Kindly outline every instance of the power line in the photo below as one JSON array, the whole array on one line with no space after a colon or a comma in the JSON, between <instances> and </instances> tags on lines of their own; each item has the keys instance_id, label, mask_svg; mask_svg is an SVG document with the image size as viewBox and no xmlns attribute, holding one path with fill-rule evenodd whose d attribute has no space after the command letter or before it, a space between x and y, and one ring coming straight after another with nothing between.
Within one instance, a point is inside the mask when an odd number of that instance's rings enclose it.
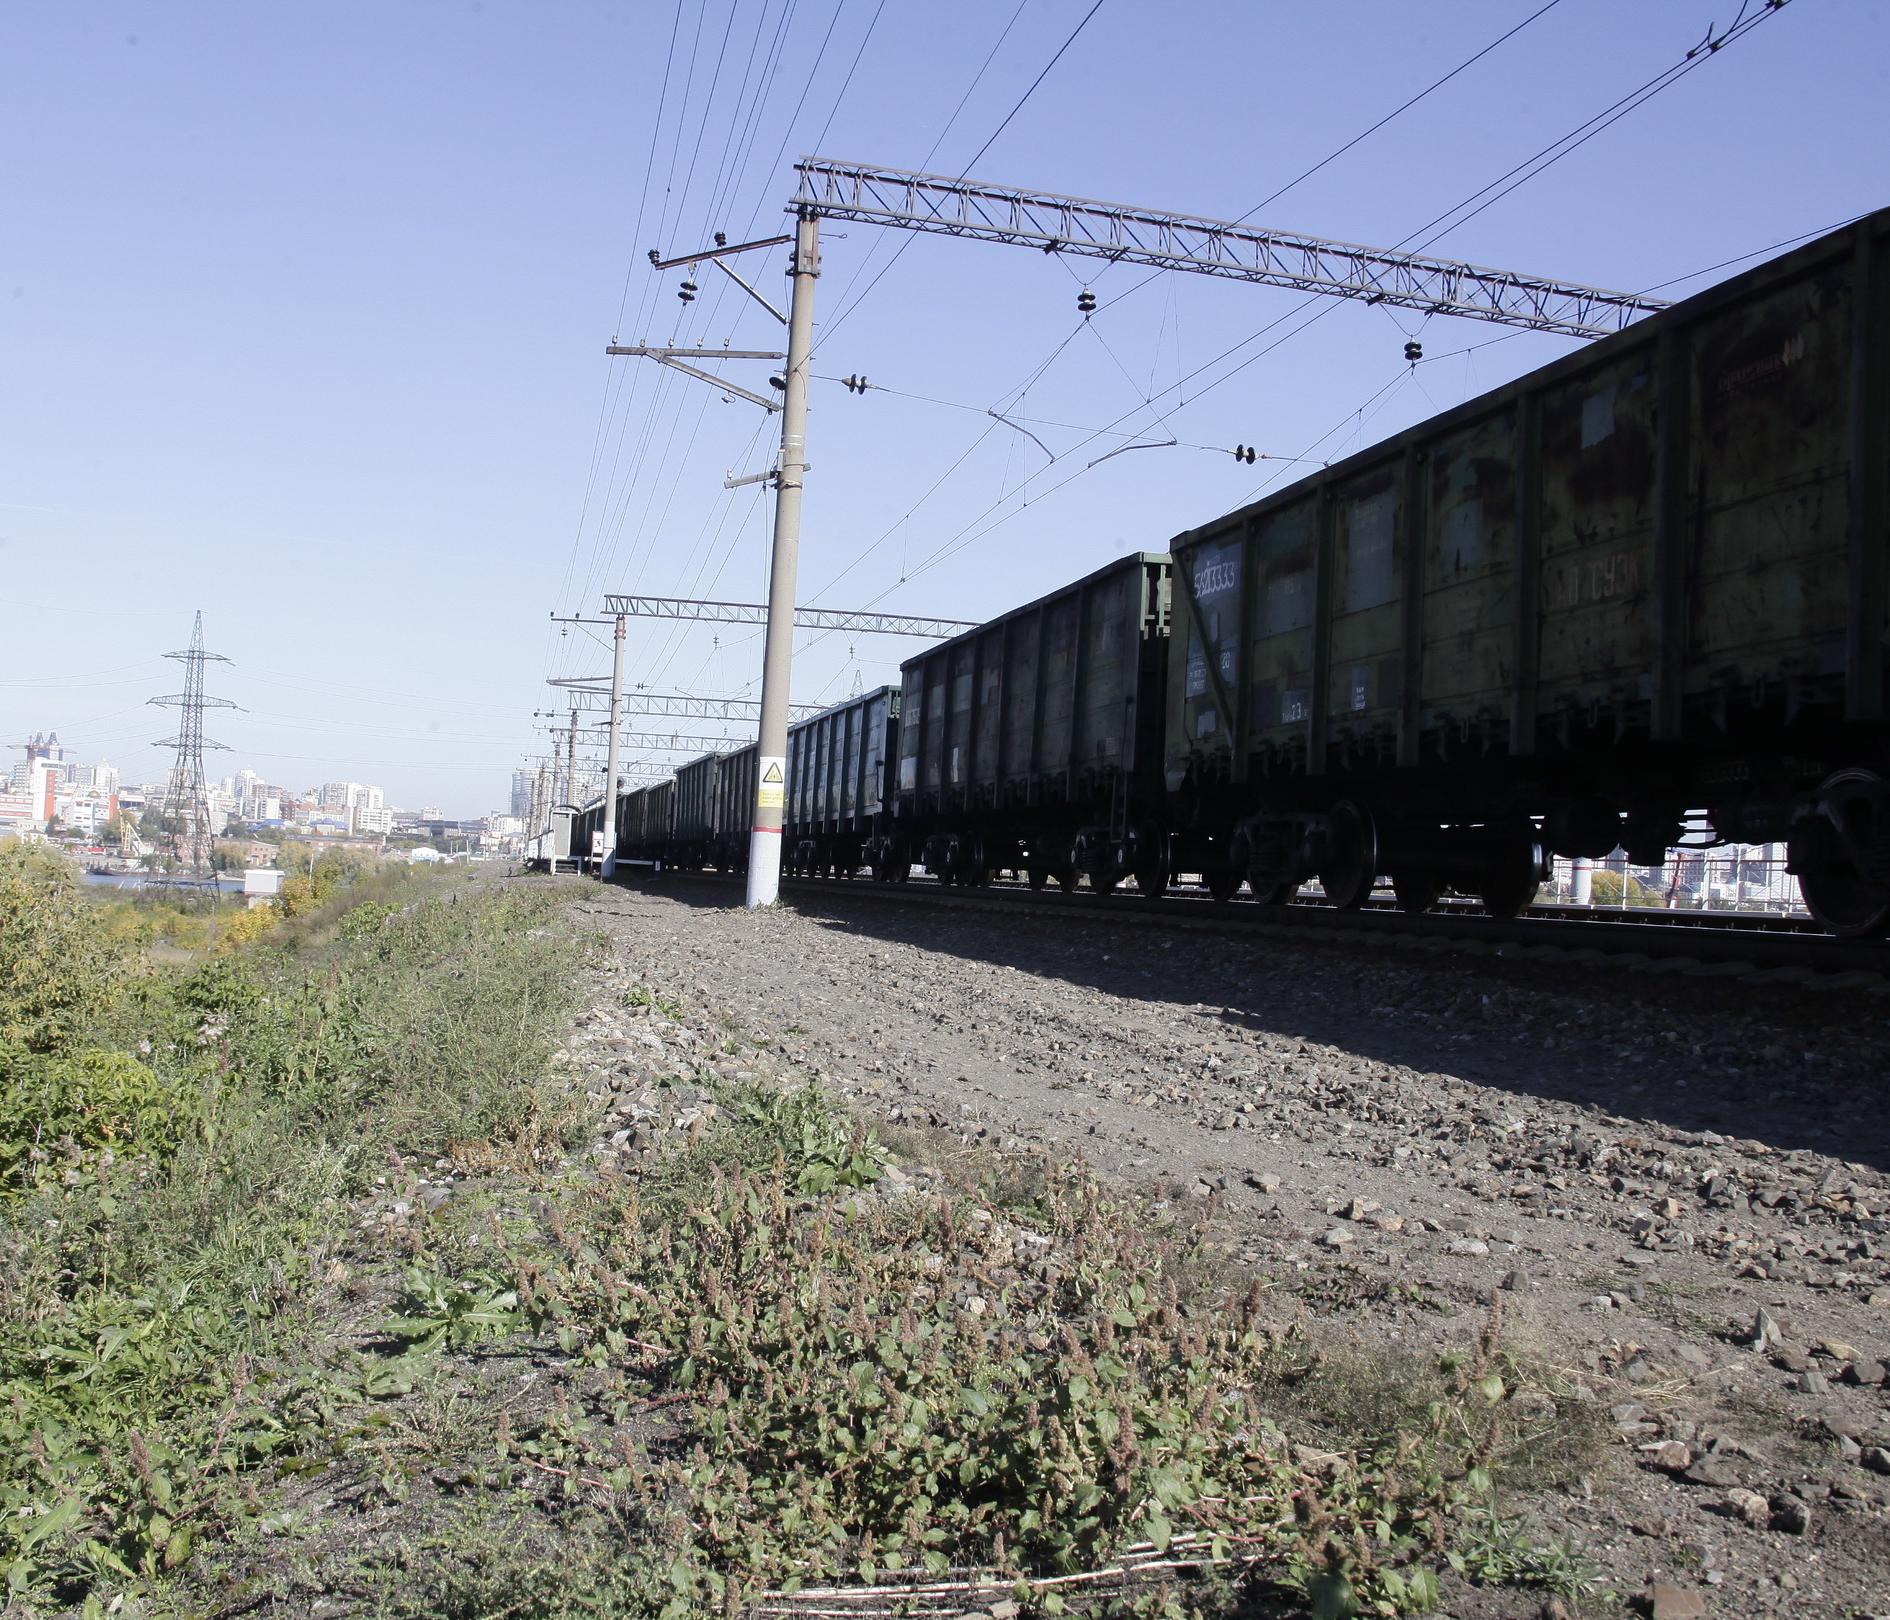
<instances>
[{"instance_id":1,"label":"power line","mask_svg":"<svg viewBox=\"0 0 1890 1620\"><path fill-rule=\"evenodd\" d=\"M1028 4L1030 0L1020 0L1015 9L934 140L925 157L921 160L922 166L930 163L992 63ZM863 257L836 301L836 305L844 305L854 286L878 252L885 238L876 236L871 247Z\"/></svg>"},{"instance_id":2,"label":"power line","mask_svg":"<svg viewBox=\"0 0 1890 1620\"><path fill-rule=\"evenodd\" d=\"M560 595L567 594L575 571L609 420L614 413L613 403L622 385L621 368L608 366L581 507ZM649 146L632 239L640 238L662 118L667 101L675 45L681 17L682 0L677 0ZM616 322L620 327L627 307L635 259L627 262Z\"/></svg>"},{"instance_id":3,"label":"power line","mask_svg":"<svg viewBox=\"0 0 1890 1620\"><path fill-rule=\"evenodd\" d=\"M746 114L732 120L703 226L703 236L712 229L724 206L725 187L731 195L746 167L760 119L781 64L781 46L797 6L797 0L786 0L776 21L775 32L764 57L767 66ZM763 13L750 44L749 61L744 65L743 83L735 102L739 110L746 95L755 55L766 26L768 0L763 0Z\"/></svg>"},{"instance_id":4,"label":"power line","mask_svg":"<svg viewBox=\"0 0 1890 1620\"><path fill-rule=\"evenodd\" d=\"M1674 277L1645 289L1650 292L1656 291L1758 258L1776 253L1781 250L1818 237L1830 234L1864 218L1867 214L1855 214L1834 223L1792 236L1751 251L1734 256L1690 273Z\"/></svg>"},{"instance_id":5,"label":"power line","mask_svg":"<svg viewBox=\"0 0 1890 1620\"><path fill-rule=\"evenodd\" d=\"M1411 233L1398 246L1406 244L1500 185L1504 187L1421 244L1421 251L1457 229L1521 186L1705 63L1726 46L1738 40L1785 7L1789 0L1763 0L1763 8L1749 19L1745 17L1746 5L1726 32L1689 51L1680 63L1673 65L1563 137L1545 147L1460 203ZM1511 184L1503 186L1503 182L1519 175Z\"/></svg>"},{"instance_id":6,"label":"power line","mask_svg":"<svg viewBox=\"0 0 1890 1620\"><path fill-rule=\"evenodd\" d=\"M713 110L715 97L727 53L739 0L729 0L728 16L708 90L704 98L702 113L683 189L677 203L677 220L680 227L683 209L693 184L695 169L699 159L709 117ZM703 0L703 13L707 10L706 0Z\"/></svg>"},{"instance_id":7,"label":"power line","mask_svg":"<svg viewBox=\"0 0 1890 1620\"><path fill-rule=\"evenodd\" d=\"M963 181L1019 113L1101 8L1105 0L1095 0L1091 6L1022 95L979 149L966 164L957 180ZM828 324L823 340L830 339L838 328L865 299L904 254L912 239L908 237L862 292Z\"/></svg>"},{"instance_id":8,"label":"power line","mask_svg":"<svg viewBox=\"0 0 1890 1620\"><path fill-rule=\"evenodd\" d=\"M616 519L607 521L599 537L599 544L594 548L592 565L587 573L585 588L587 596L600 571L610 568L610 559L614 558L622 537L624 522L628 512L627 498L619 508L619 514ZM832 120L843 99L872 36L884 4L883 0L874 14L862 36L859 47L837 94L824 129L831 126ZM644 516L637 524L637 536L632 542L632 559L631 568L633 572L636 566L636 557L650 531L649 514L655 498L655 491L651 490L645 499ZM670 492L665 501L665 513L674 499L681 475L681 461L670 454L674 439L674 419L669 444L661 461L677 467L676 477L672 481ZM816 58L814 70L809 75L809 86L813 82L839 19L841 7L837 7ZM697 418L690 436L690 443L693 444L696 434L700 429L703 412L706 408L706 401L698 409ZM801 100L797 104L787 133L791 136L793 124L797 119L806 99L805 88ZM639 452L634 459L636 466L648 465L648 458ZM665 667L669 656L673 656L674 641L672 640L671 651L664 656ZM650 416L654 414L656 402L652 400ZM605 535L613 536L606 546ZM781 148L785 151L786 139ZM721 570L719 566L717 572L719 577ZM647 430L643 436L647 440ZM613 473L612 483L616 479ZM659 390L659 397L664 390ZM646 416L646 423L651 419ZM680 205L677 212L680 216Z\"/></svg>"},{"instance_id":9,"label":"power line","mask_svg":"<svg viewBox=\"0 0 1890 1620\"><path fill-rule=\"evenodd\" d=\"M1550 0L1550 4L1541 7L1527 18L1481 49L1449 72L1435 81L1422 92L1399 108L1377 121L1365 131L1337 149L1325 159L1275 192L1272 198L1266 199L1242 216L1243 220L1249 217L1260 208L1266 206L1268 202L1281 195L1312 173L1325 166L1325 164L1357 144L1369 134L1382 127L1418 101L1455 77L1475 62L1485 56L1546 13L1559 0ZM1064 457L1073 454L1095 439L1115 430L1140 410L1153 408L1153 401L1170 392L1177 392L1188 383L1229 358L1240 350L1293 317L1307 308L1316 301L1316 297L1310 297L1297 303L1291 308L1262 327L1204 364L1177 378L1176 382L1171 389L1164 389L1152 396L1145 396L1141 405L1132 408L1114 420L1107 428L1093 432L1087 438L1063 453ZM1297 335L1337 306L1328 304L1319 309L1306 321L1295 327L1282 338L1250 357L1235 368L1202 387L1194 396L1194 401L1198 402L1205 394L1230 379L1248 366L1272 351L1289 338ZM952 555L964 547L948 542L948 548L941 554L937 554L923 561L915 568L904 570L898 584L905 584L919 573ZM989 506L954 536L954 541L966 535L1008 499L1010 497L1001 497L999 501ZM1081 476L1073 473L1069 478L1062 479L1047 490L1040 490L1036 499L1040 501L1066 486L1074 476ZM844 570L840 576L836 576L836 580L848 573L872 550L876 549L893 531L888 531L888 535L873 543L871 547ZM1112 304L1120 301L1163 272L1155 272L1155 274L1145 278L1116 299L1110 300ZM876 276L868 287L843 313L850 314L878 282L881 276ZM1056 353L1060 354L1074 336L1076 331L1081 329L1079 324L1059 347ZM1402 247L1418 234L1429 227L1425 225L1395 246ZM971 535L970 539L965 541L966 545L982 537L982 533L989 533L988 529L978 534ZM962 455L948 472L955 471L957 466L961 465L966 457ZM873 599L874 604L878 602L895 587L889 587L887 592ZM831 334L838 321L828 326L828 333ZM1052 456L1052 464L1063 457ZM892 262L896 262L897 254L894 259L885 268L890 270ZM1478 193L1466 201L1475 200ZM928 490L928 498L932 492ZM938 485L933 485L934 491ZM972 162L977 162L975 157ZM883 269L880 275L885 273Z\"/></svg>"},{"instance_id":10,"label":"power line","mask_svg":"<svg viewBox=\"0 0 1890 1620\"><path fill-rule=\"evenodd\" d=\"M876 8L862 37L854 58L837 93L821 132L815 143L816 147L824 143L825 137L844 99L885 6L886 0L879 0Z\"/></svg>"},{"instance_id":11,"label":"power line","mask_svg":"<svg viewBox=\"0 0 1890 1620\"><path fill-rule=\"evenodd\" d=\"M1679 66L1679 72L1671 68L1648 83L1657 87L1654 93L1658 93L1658 89L1664 88L1684 73L1708 59L1726 44L1750 31L1759 22L1790 1L1788 0L1766 0L1767 9L1751 19L1745 18L1742 10L1741 16L1721 35L1717 36L1716 42L1712 42L1710 50L1700 47L1688 55ZM1219 387L1257 361L1275 350L1291 338L1297 335L1322 317L1332 309L1340 307L1336 304L1325 304L1307 319L1264 348L1243 360L1237 365L1208 383L1198 390L1195 396L1196 403L1209 392ZM1307 308L1316 301L1318 294L1303 300L1252 335L1231 347L1177 381L1175 388L1179 387L1227 359L1258 337L1275 328ZM955 536L944 549L921 562L919 566L908 571L907 580L911 578L962 550L964 545L971 543L991 531L987 529L971 536L961 544L954 543L967 533L999 506L1003 503L1002 499L990 506ZM1616 103L1602 114L1597 115L1597 119L1606 118L1609 124L1625 113L1617 113L1616 108L1622 108L1627 102L1632 102L1633 106L1626 106L1625 111L1632 111L1650 97L1636 91ZM1039 492L1038 499L1040 501L1064 487L1077 476L1081 476L1079 471L1060 481L1048 490ZM1394 245L1394 250L1403 248L1438 220L1434 220L1410 233L1398 243ZM1111 429L1118 426L1141 409L1148 407L1153 402L1146 402L1141 406L1134 407L1110 424ZM1501 184L1502 180L1507 179L1535 160L1531 159L1511 170L1491 185ZM1578 134L1596 123L1596 119L1590 119L1586 124L1577 127L1576 131L1572 131L1571 135ZM1063 459L1082 447L1082 443L1052 459L1059 460ZM1466 200L1466 203L1476 199L1492 188L1486 186ZM1440 219L1446 218L1458 210L1452 208L1436 218ZM886 593L869 601L868 605L872 606L882 599ZM1528 175L1524 175L1524 179L1533 178L1535 173L1540 173L1542 168L1538 168ZM1551 151L1563 143L1557 142L1542 150ZM1594 129L1587 135L1581 136L1584 141L1595 133L1599 133L1599 129ZM1162 393L1173 391L1164 389ZM1000 521L1008 521L1008 516ZM1642 91L1646 90L1648 86L1643 86ZM1608 127L1604 122L1601 127ZM1086 439L1083 443L1092 442ZM1159 393L1155 398L1161 398ZM1516 189L1511 185L1510 190ZM1634 100L1637 95L1640 99ZM1524 183L1518 180L1517 184Z\"/></svg>"},{"instance_id":12,"label":"power line","mask_svg":"<svg viewBox=\"0 0 1890 1620\"><path fill-rule=\"evenodd\" d=\"M1545 4L1386 114L1284 184L1238 217L1233 223L1243 223L1348 152L1451 81L1553 9L1561 0L1548 0ZM1124 292L1100 305L1099 313L1131 296L1166 272L1155 270ZM1094 278L1100 282L1106 268Z\"/></svg>"}]
</instances>

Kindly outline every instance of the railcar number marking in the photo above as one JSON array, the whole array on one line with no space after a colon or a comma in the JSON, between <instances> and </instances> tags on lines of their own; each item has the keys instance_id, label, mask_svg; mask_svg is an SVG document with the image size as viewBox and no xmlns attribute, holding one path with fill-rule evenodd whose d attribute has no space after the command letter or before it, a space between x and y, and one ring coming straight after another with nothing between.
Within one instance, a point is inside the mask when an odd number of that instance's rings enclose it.
<instances>
[{"instance_id":1,"label":"railcar number marking","mask_svg":"<svg viewBox=\"0 0 1890 1620\"><path fill-rule=\"evenodd\" d=\"M1196 565L1193 575L1193 592L1197 602L1236 589L1239 583L1239 572L1237 561L1221 558L1204 560Z\"/></svg>"},{"instance_id":2,"label":"railcar number marking","mask_svg":"<svg viewBox=\"0 0 1890 1620\"><path fill-rule=\"evenodd\" d=\"M1640 592L1642 580L1641 556L1631 551L1621 551L1605 557L1567 564L1549 572L1544 583L1547 608L1553 612L1635 595Z\"/></svg>"}]
</instances>

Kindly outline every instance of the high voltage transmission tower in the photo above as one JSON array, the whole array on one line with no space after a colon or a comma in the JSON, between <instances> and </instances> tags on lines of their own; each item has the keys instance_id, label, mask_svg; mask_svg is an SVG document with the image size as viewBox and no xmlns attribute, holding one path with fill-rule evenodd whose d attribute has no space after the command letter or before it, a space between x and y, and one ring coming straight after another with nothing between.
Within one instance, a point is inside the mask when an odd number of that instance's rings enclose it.
<instances>
[{"instance_id":1,"label":"high voltage transmission tower","mask_svg":"<svg viewBox=\"0 0 1890 1620\"><path fill-rule=\"evenodd\" d=\"M819 221L822 216L1186 271L1585 338L1605 336L1666 301L1393 250L1383 250L1178 214L921 173L807 157L796 165L800 187L786 208L796 222L792 233L732 244L719 232L710 246L666 257L650 249L652 268L690 267L679 294L686 304L696 298L696 267L706 263L723 272L788 331L785 352L609 344L606 353L655 359L781 415L781 437L775 465L757 477L726 480L728 487L765 480L777 490L758 726L759 765L748 865L747 905L768 905L777 898L785 805L777 784L785 770L802 492L808 465L806 441L807 388L813 345L813 292L819 273ZM790 244L791 296L786 314L725 262L738 254ZM681 362L709 358L783 363L769 380L780 400ZM1098 307L1093 292L1084 287L1077 306L1086 318Z\"/></svg>"},{"instance_id":2,"label":"high voltage transmission tower","mask_svg":"<svg viewBox=\"0 0 1890 1620\"><path fill-rule=\"evenodd\" d=\"M229 658L204 650L201 610L197 611L190 648L162 656L182 662L185 670L184 692L151 698L149 704L176 708L181 712L176 734L153 745L175 747L176 753L161 813L163 828L157 845L197 882L213 879L214 830L211 823L202 753L205 748L226 749L227 745L203 737L203 715L206 708L237 709L237 705L226 699L207 696L204 691L204 667L207 661L230 662Z\"/></svg>"}]
</instances>

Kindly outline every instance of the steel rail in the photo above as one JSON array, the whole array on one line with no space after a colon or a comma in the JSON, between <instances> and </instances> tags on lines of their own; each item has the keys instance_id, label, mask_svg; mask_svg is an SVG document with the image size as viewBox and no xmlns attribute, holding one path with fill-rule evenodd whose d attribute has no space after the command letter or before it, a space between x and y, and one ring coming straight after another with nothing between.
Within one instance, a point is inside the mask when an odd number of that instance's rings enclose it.
<instances>
[{"instance_id":1,"label":"steel rail","mask_svg":"<svg viewBox=\"0 0 1890 1620\"><path fill-rule=\"evenodd\" d=\"M1411 914L1380 904L1349 912L1310 900L1275 906L1213 901L1204 893L1151 900L1132 891L1115 893L1034 891L1021 884L999 883L964 890L916 877L904 884L881 884L871 879L783 879L783 891L798 897L848 897L870 904L922 904L1011 916L1032 908L1098 922L1230 935L1343 942L1348 938L1370 938L1409 948L1524 960L1532 958L1751 982L1801 982L1810 987L1890 994L1890 943L1847 941L1818 932L1741 924L1714 928L1532 914L1510 921L1457 909ZM654 881L734 882L720 874L666 872Z\"/></svg>"}]
</instances>

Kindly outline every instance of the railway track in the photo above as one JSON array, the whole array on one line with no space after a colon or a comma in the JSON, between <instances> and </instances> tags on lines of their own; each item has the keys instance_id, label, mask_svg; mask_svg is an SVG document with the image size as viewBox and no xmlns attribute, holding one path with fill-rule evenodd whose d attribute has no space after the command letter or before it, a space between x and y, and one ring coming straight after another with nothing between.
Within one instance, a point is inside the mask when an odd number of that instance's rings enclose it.
<instances>
[{"instance_id":1,"label":"railway track","mask_svg":"<svg viewBox=\"0 0 1890 1620\"><path fill-rule=\"evenodd\" d=\"M1360 935L1391 948L1562 962L1578 966L1762 983L1802 984L1805 988L1890 996L1890 943L1845 941L1823 933L1807 920L1722 913L1621 913L1549 903L1513 920L1489 918L1469 902L1415 915L1378 902L1349 912L1309 899L1268 907L1245 901L1214 902L1204 890L1172 892L1156 901L1132 892L1033 891L1023 882L998 881L968 890L917 875L904 884L797 877L782 880L784 896L845 897L870 904L929 905L1004 916L1035 908L1119 925L1335 942ZM667 871L652 881L734 885L741 880L722 874Z\"/></svg>"}]
</instances>

